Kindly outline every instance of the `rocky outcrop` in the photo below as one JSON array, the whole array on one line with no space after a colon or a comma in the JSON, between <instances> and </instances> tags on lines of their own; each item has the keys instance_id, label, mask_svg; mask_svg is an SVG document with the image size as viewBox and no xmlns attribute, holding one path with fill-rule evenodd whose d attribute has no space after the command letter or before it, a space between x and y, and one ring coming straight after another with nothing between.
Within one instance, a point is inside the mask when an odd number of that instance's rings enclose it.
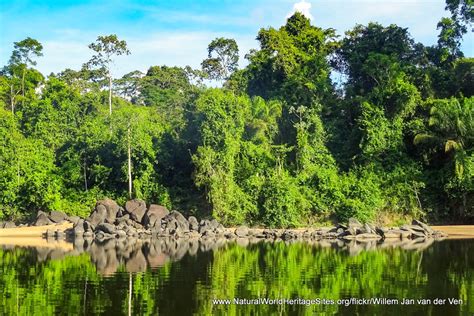
<instances>
[{"instance_id":1,"label":"rocky outcrop","mask_svg":"<svg viewBox=\"0 0 474 316\"><path fill-rule=\"evenodd\" d=\"M53 223L49 218L47 214L41 211L39 211L37 215L36 219L33 225L36 226L41 226L50 225Z\"/></svg>"},{"instance_id":2,"label":"rocky outcrop","mask_svg":"<svg viewBox=\"0 0 474 316\"><path fill-rule=\"evenodd\" d=\"M57 211L51 211L49 214L48 218L53 222L56 223L62 223L68 220L68 216L65 214L61 212Z\"/></svg>"},{"instance_id":3,"label":"rocky outcrop","mask_svg":"<svg viewBox=\"0 0 474 316\"><path fill-rule=\"evenodd\" d=\"M97 202L90 215L84 219L74 216L69 217L65 214L60 212L53 212L49 213L39 212L33 226L48 225L68 221L74 224L73 228L66 232L67 236L77 238L94 238L99 241L111 239L125 239L130 238L145 239L157 237L161 238L168 237L189 239L202 238L221 238L238 240L247 238L271 240L281 239L286 241L301 240L319 240L374 241L440 238L447 236L441 232L435 231L426 224L418 220L414 220L411 224L392 228L378 227L369 223L363 223L352 217L345 223L341 223L333 227L302 229L263 229L240 226L236 228L226 228L215 219L206 219L198 220L194 215L187 218L177 210L170 211L165 207L160 205L152 204L147 207L145 201L138 199L127 201L124 209L111 199L104 199ZM61 234L53 231L46 235L51 237L63 238ZM2 223L1 228L15 224L13 223Z\"/></svg>"},{"instance_id":4,"label":"rocky outcrop","mask_svg":"<svg viewBox=\"0 0 474 316\"><path fill-rule=\"evenodd\" d=\"M141 223L144 216L147 210L146 204L145 201L139 199L135 199L133 200L127 201L125 205L125 211L129 214L131 219L139 223Z\"/></svg>"},{"instance_id":5,"label":"rocky outcrop","mask_svg":"<svg viewBox=\"0 0 474 316\"><path fill-rule=\"evenodd\" d=\"M11 221L9 221L2 223L2 225L0 227L3 228L13 228L17 227L15 223Z\"/></svg>"},{"instance_id":6,"label":"rocky outcrop","mask_svg":"<svg viewBox=\"0 0 474 316\"><path fill-rule=\"evenodd\" d=\"M145 227L153 227L161 225L161 220L166 216L169 214L169 210L165 207L160 205L151 204L144 216L142 222Z\"/></svg>"}]
</instances>

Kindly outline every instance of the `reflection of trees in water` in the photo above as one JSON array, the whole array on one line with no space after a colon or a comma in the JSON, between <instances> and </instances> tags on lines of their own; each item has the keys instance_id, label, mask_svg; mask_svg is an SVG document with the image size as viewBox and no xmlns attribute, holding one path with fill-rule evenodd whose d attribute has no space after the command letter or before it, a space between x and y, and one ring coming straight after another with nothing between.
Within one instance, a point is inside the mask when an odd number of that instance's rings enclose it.
<instances>
[{"instance_id":1,"label":"reflection of trees in water","mask_svg":"<svg viewBox=\"0 0 474 316\"><path fill-rule=\"evenodd\" d=\"M293 312L302 314L316 312L360 314L395 314L400 311L399 307L375 306L354 306L320 305L307 308L299 305L289 306L274 305L230 306L212 305L213 298L253 298L258 297L281 298L320 298L335 299L353 297L421 298L452 297L464 299L465 305L434 308L432 313L472 313L474 309L474 257L474 241L446 241L432 245L423 251L401 249L424 248L428 244L417 242L394 245L371 242L367 243L332 241L314 244L302 243L266 242L255 243L251 240L240 240L238 244L215 240L164 240L149 241L121 241L113 240L103 243L76 241L75 250L61 257L58 250L26 249L0 250L0 313L15 314L18 305L20 315L44 309L47 314L100 314L104 312L118 314L188 314L192 312L200 314L268 314ZM413 313L424 313L428 307L412 306Z\"/></svg>"}]
</instances>

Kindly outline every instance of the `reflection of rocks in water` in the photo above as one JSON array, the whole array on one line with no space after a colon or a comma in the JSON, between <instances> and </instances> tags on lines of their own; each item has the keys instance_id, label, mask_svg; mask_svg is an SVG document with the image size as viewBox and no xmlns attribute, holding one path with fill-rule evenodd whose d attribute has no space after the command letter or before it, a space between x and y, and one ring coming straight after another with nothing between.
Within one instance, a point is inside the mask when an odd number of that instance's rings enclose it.
<instances>
[{"instance_id":1,"label":"reflection of rocks in water","mask_svg":"<svg viewBox=\"0 0 474 316\"><path fill-rule=\"evenodd\" d=\"M130 272L142 272L146 271L147 265L147 261L141 249L142 248L137 248L130 256L125 265L127 271Z\"/></svg>"},{"instance_id":2,"label":"reflection of rocks in water","mask_svg":"<svg viewBox=\"0 0 474 316\"><path fill-rule=\"evenodd\" d=\"M149 268L153 269L162 267L168 263L178 261L187 255L193 256L201 252L215 251L224 247L229 244L235 244L241 247L246 247L258 243L283 243L289 245L297 243L319 248L328 248L345 252L349 255L355 256L363 252L387 248L400 248L410 251L423 251L433 244L436 239L428 237L411 239L387 239L383 240L375 239L331 239L323 238L301 239L293 238L285 240L278 238L257 238L261 235L246 237L240 237L233 235L228 238L224 237L184 238L176 238L172 237L143 239L131 237L123 238L116 238L100 240L89 238L76 237L71 243L51 239L43 240L45 244L34 248L38 262L61 259L65 256L76 255L85 252L89 254L92 262L100 274L107 275L112 275L122 266L129 272L143 272ZM5 249L13 246L1 246Z\"/></svg>"},{"instance_id":3,"label":"reflection of rocks in water","mask_svg":"<svg viewBox=\"0 0 474 316\"><path fill-rule=\"evenodd\" d=\"M82 249L90 254L91 260L96 267L98 272L104 275L109 275L115 273L122 264L128 272L142 272L149 268L158 268L164 266L167 262L180 260L187 255L196 255L199 250L203 252L216 250L224 246L229 242L224 238L185 239L181 238L162 238L145 240L141 239L128 238L126 239L109 239L99 242L95 239L89 244L83 239L74 242L76 249ZM247 239L246 245L249 243Z\"/></svg>"}]
</instances>

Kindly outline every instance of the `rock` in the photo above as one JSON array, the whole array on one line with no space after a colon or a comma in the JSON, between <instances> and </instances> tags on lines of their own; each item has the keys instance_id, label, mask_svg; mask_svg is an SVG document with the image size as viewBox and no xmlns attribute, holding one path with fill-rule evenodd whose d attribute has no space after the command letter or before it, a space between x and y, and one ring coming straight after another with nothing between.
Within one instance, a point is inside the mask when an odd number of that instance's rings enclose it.
<instances>
[{"instance_id":1,"label":"rock","mask_svg":"<svg viewBox=\"0 0 474 316\"><path fill-rule=\"evenodd\" d=\"M127 236L136 236L138 235L137 231L133 228L129 228L126 232Z\"/></svg>"},{"instance_id":2,"label":"rock","mask_svg":"<svg viewBox=\"0 0 474 316\"><path fill-rule=\"evenodd\" d=\"M96 226L104 222L107 215L107 210L105 206L101 204L98 204L88 218L86 218L86 221L90 223L94 226Z\"/></svg>"},{"instance_id":3,"label":"rock","mask_svg":"<svg viewBox=\"0 0 474 316\"><path fill-rule=\"evenodd\" d=\"M80 219L76 222L73 227L73 232L75 236L81 236L83 235L85 231L84 226L84 220Z\"/></svg>"},{"instance_id":4,"label":"rock","mask_svg":"<svg viewBox=\"0 0 474 316\"><path fill-rule=\"evenodd\" d=\"M188 234L189 238L194 239L201 237L201 233L200 235L197 231L190 231Z\"/></svg>"},{"instance_id":5,"label":"rock","mask_svg":"<svg viewBox=\"0 0 474 316\"><path fill-rule=\"evenodd\" d=\"M144 216L142 221L143 225L147 227L151 227L160 226L161 224L161 220L166 216L169 214L169 210L165 207L160 205L152 204L151 204Z\"/></svg>"},{"instance_id":6,"label":"rock","mask_svg":"<svg viewBox=\"0 0 474 316\"><path fill-rule=\"evenodd\" d=\"M219 224L220 225L216 219L212 219L209 224L210 224L211 229L213 229L213 230L217 228L218 228Z\"/></svg>"},{"instance_id":7,"label":"rock","mask_svg":"<svg viewBox=\"0 0 474 316\"><path fill-rule=\"evenodd\" d=\"M358 229L354 227L351 226L350 225L346 231L347 235L351 235L353 236L357 235Z\"/></svg>"},{"instance_id":8,"label":"rock","mask_svg":"<svg viewBox=\"0 0 474 316\"><path fill-rule=\"evenodd\" d=\"M296 239L298 238L298 234L294 231L289 230L285 230L281 236L282 239L285 240L289 240Z\"/></svg>"},{"instance_id":9,"label":"rock","mask_svg":"<svg viewBox=\"0 0 474 316\"><path fill-rule=\"evenodd\" d=\"M214 229L214 231L217 235L221 235L222 236L225 232L226 231L224 226L221 224L219 224L217 228Z\"/></svg>"},{"instance_id":10,"label":"rock","mask_svg":"<svg viewBox=\"0 0 474 316\"><path fill-rule=\"evenodd\" d=\"M430 235L432 235L434 232L434 230L426 224L416 219L412 221L412 225L417 226L418 226L424 229L424 231Z\"/></svg>"},{"instance_id":11,"label":"rock","mask_svg":"<svg viewBox=\"0 0 474 316\"><path fill-rule=\"evenodd\" d=\"M11 221L8 221L3 224L3 228L13 228L17 227L15 223Z\"/></svg>"},{"instance_id":12,"label":"rock","mask_svg":"<svg viewBox=\"0 0 474 316\"><path fill-rule=\"evenodd\" d=\"M101 231L97 232L95 235L95 239L98 240L104 240L105 238L105 233Z\"/></svg>"},{"instance_id":13,"label":"rock","mask_svg":"<svg viewBox=\"0 0 474 316\"><path fill-rule=\"evenodd\" d=\"M95 204L95 208L96 210L100 207L101 211L100 211L102 215L103 209L104 208L105 208L105 212L103 221L107 223L112 224L114 223L120 208L117 203L114 200L110 199L102 199L104 200L100 200ZM96 223L99 224L101 223Z\"/></svg>"},{"instance_id":14,"label":"rock","mask_svg":"<svg viewBox=\"0 0 474 316\"><path fill-rule=\"evenodd\" d=\"M375 227L370 224L366 223L365 225L364 223L364 229L365 233L372 234L377 234L377 231L376 233Z\"/></svg>"},{"instance_id":15,"label":"rock","mask_svg":"<svg viewBox=\"0 0 474 316\"><path fill-rule=\"evenodd\" d=\"M107 223L101 223L96 227L96 231L101 231L108 234L114 234L116 233L116 229L114 225Z\"/></svg>"},{"instance_id":16,"label":"rock","mask_svg":"<svg viewBox=\"0 0 474 316\"><path fill-rule=\"evenodd\" d=\"M199 225L199 233L203 234L204 233L208 230L211 230L210 223L208 220L201 220L200 224Z\"/></svg>"},{"instance_id":17,"label":"rock","mask_svg":"<svg viewBox=\"0 0 474 316\"><path fill-rule=\"evenodd\" d=\"M140 199L132 199L134 200L127 201L125 207L125 209L130 216L131 219L139 223L141 223L144 216L147 210L145 201L144 201Z\"/></svg>"},{"instance_id":18,"label":"rock","mask_svg":"<svg viewBox=\"0 0 474 316\"><path fill-rule=\"evenodd\" d=\"M91 231L85 231L83 235L83 238L90 238L94 237L94 233Z\"/></svg>"},{"instance_id":19,"label":"rock","mask_svg":"<svg viewBox=\"0 0 474 316\"><path fill-rule=\"evenodd\" d=\"M74 224L76 224L82 219L78 216L69 216L68 219L68 221Z\"/></svg>"},{"instance_id":20,"label":"rock","mask_svg":"<svg viewBox=\"0 0 474 316\"><path fill-rule=\"evenodd\" d=\"M407 231L399 230L398 231L400 235L400 238L405 239L410 237L411 236L411 232Z\"/></svg>"},{"instance_id":21,"label":"rock","mask_svg":"<svg viewBox=\"0 0 474 316\"><path fill-rule=\"evenodd\" d=\"M241 226L239 227L235 230L235 233L238 238L239 237L246 237L248 235L248 231L249 231L247 227L245 226Z\"/></svg>"},{"instance_id":22,"label":"rock","mask_svg":"<svg viewBox=\"0 0 474 316\"><path fill-rule=\"evenodd\" d=\"M114 200L110 199L106 199L102 200L98 200L96 204L96 208L100 205L104 206L106 210L106 213L104 221L107 223L112 224L114 223L120 208L116 202Z\"/></svg>"},{"instance_id":23,"label":"rock","mask_svg":"<svg viewBox=\"0 0 474 316\"><path fill-rule=\"evenodd\" d=\"M36 218L34 225L35 226L40 226L51 225L52 223L53 222L49 219L47 214L41 211L39 211Z\"/></svg>"},{"instance_id":24,"label":"rock","mask_svg":"<svg viewBox=\"0 0 474 316\"><path fill-rule=\"evenodd\" d=\"M94 225L88 221L86 220L84 220L84 229L87 233L88 231L93 232L95 229L95 225Z\"/></svg>"},{"instance_id":25,"label":"rock","mask_svg":"<svg viewBox=\"0 0 474 316\"><path fill-rule=\"evenodd\" d=\"M355 218L351 217L350 219L349 217L348 224L348 228L355 228L353 229L361 228L363 225Z\"/></svg>"},{"instance_id":26,"label":"rock","mask_svg":"<svg viewBox=\"0 0 474 316\"><path fill-rule=\"evenodd\" d=\"M116 238L123 238L127 237L127 233L123 230L117 230L116 233Z\"/></svg>"},{"instance_id":27,"label":"rock","mask_svg":"<svg viewBox=\"0 0 474 316\"><path fill-rule=\"evenodd\" d=\"M178 221L180 228L183 232L185 232L189 231L189 223L185 217L179 212L177 211L173 211L169 214L172 216Z\"/></svg>"},{"instance_id":28,"label":"rock","mask_svg":"<svg viewBox=\"0 0 474 316\"><path fill-rule=\"evenodd\" d=\"M67 220L68 219L67 215L61 212L57 211L51 211L48 216L51 221L55 223L62 223L62 222Z\"/></svg>"},{"instance_id":29,"label":"rock","mask_svg":"<svg viewBox=\"0 0 474 316\"><path fill-rule=\"evenodd\" d=\"M358 239L381 239L381 236L377 235L378 234L366 233L362 233L364 234L359 234L355 236L357 240Z\"/></svg>"},{"instance_id":30,"label":"rock","mask_svg":"<svg viewBox=\"0 0 474 316\"><path fill-rule=\"evenodd\" d=\"M388 232L384 232L383 237L385 239L390 239L394 238L399 239L401 238L401 234L400 232L392 231L386 231Z\"/></svg>"},{"instance_id":31,"label":"rock","mask_svg":"<svg viewBox=\"0 0 474 316\"><path fill-rule=\"evenodd\" d=\"M339 234L337 232L329 231L322 236L326 239L332 239L337 238Z\"/></svg>"},{"instance_id":32,"label":"rock","mask_svg":"<svg viewBox=\"0 0 474 316\"><path fill-rule=\"evenodd\" d=\"M230 231L226 231L224 234L224 238L225 237L228 239L236 238L236 237L235 233L234 233Z\"/></svg>"},{"instance_id":33,"label":"rock","mask_svg":"<svg viewBox=\"0 0 474 316\"><path fill-rule=\"evenodd\" d=\"M444 232L440 231L433 231L433 235L435 238L439 238L448 237L448 234Z\"/></svg>"},{"instance_id":34,"label":"rock","mask_svg":"<svg viewBox=\"0 0 474 316\"><path fill-rule=\"evenodd\" d=\"M423 231L423 232L418 231L414 230L411 231L412 238L416 238L420 237L423 238L427 237L426 234L427 233Z\"/></svg>"},{"instance_id":35,"label":"rock","mask_svg":"<svg viewBox=\"0 0 474 316\"><path fill-rule=\"evenodd\" d=\"M128 215L124 209L124 208L119 206L118 211L116 216L117 218L122 217L126 215Z\"/></svg>"},{"instance_id":36,"label":"rock","mask_svg":"<svg viewBox=\"0 0 474 316\"><path fill-rule=\"evenodd\" d=\"M151 230L151 234L154 236L160 236L163 232L163 231L162 227L157 225L157 226L152 227Z\"/></svg>"},{"instance_id":37,"label":"rock","mask_svg":"<svg viewBox=\"0 0 474 316\"><path fill-rule=\"evenodd\" d=\"M379 227L375 227L375 232L379 235L383 237L384 235L384 229L383 229Z\"/></svg>"},{"instance_id":38,"label":"rock","mask_svg":"<svg viewBox=\"0 0 474 316\"><path fill-rule=\"evenodd\" d=\"M208 230L206 231L201 235L204 237L214 237L215 235L215 234L212 230Z\"/></svg>"},{"instance_id":39,"label":"rock","mask_svg":"<svg viewBox=\"0 0 474 316\"><path fill-rule=\"evenodd\" d=\"M197 217L191 216L188 218L189 228L192 231L198 231L199 229L199 224L196 218Z\"/></svg>"},{"instance_id":40,"label":"rock","mask_svg":"<svg viewBox=\"0 0 474 316\"><path fill-rule=\"evenodd\" d=\"M412 235L416 237L425 237L427 234L423 228L419 226L415 225L404 225L399 229L410 232L411 234Z\"/></svg>"},{"instance_id":41,"label":"rock","mask_svg":"<svg viewBox=\"0 0 474 316\"><path fill-rule=\"evenodd\" d=\"M179 227L180 231L184 233L189 231L189 224L185 217L179 212L177 211L173 211L167 215L162 219L162 223L169 229L175 229Z\"/></svg>"},{"instance_id":42,"label":"rock","mask_svg":"<svg viewBox=\"0 0 474 316\"><path fill-rule=\"evenodd\" d=\"M406 228L407 228L411 230L416 231L420 233L422 233L426 235L427 233L423 227L416 225L406 225L402 226L402 230L404 226Z\"/></svg>"},{"instance_id":43,"label":"rock","mask_svg":"<svg viewBox=\"0 0 474 316\"><path fill-rule=\"evenodd\" d=\"M125 214L124 216L116 218L115 222L115 226L116 224L117 226L122 224L124 225L128 225L127 222L130 218L129 214Z\"/></svg>"}]
</instances>

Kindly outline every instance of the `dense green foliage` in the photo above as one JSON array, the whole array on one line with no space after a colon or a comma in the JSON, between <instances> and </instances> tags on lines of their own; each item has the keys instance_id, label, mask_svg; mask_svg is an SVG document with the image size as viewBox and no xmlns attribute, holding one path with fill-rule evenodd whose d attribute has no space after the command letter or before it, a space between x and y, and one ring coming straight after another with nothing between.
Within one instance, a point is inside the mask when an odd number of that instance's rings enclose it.
<instances>
[{"instance_id":1,"label":"dense green foliage","mask_svg":"<svg viewBox=\"0 0 474 316\"><path fill-rule=\"evenodd\" d=\"M95 199L106 196L123 201L131 195L191 213L213 216L227 224L262 224L270 226L294 226L354 216L362 220L394 220L416 216L426 216L434 220L451 221L472 220L474 216L474 153L473 149L474 59L463 54L459 47L464 33L471 31L472 9L464 1L447 1L447 8L452 16L439 22L439 43L428 47L414 41L407 29L395 25L383 26L379 24L357 25L340 39L333 30L312 26L307 18L297 12L280 28L260 29L257 38L261 48L247 53L248 66L237 70L238 48L233 39L218 38L211 43L202 70L152 65L145 75L137 70L113 81L109 69L112 55L127 54L126 44L114 35L101 37L91 47L96 54L91 66L78 71L68 69L45 78L33 68L42 51L41 44L30 38L15 44L12 57L0 74L0 164L0 218L28 217L40 210L57 209L76 214L86 215ZM205 78L223 82L222 88L208 88L202 83ZM346 79L342 82L334 82L336 72Z\"/></svg>"}]
</instances>

